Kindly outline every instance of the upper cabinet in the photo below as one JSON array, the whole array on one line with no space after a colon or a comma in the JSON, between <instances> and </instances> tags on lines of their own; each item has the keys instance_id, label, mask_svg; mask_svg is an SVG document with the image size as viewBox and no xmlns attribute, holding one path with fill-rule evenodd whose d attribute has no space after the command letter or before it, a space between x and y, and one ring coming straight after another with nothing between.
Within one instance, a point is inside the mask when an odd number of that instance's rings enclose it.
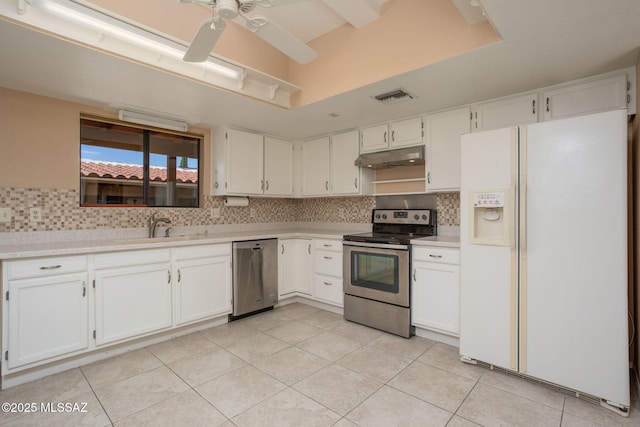
<instances>
[{"instance_id":1,"label":"upper cabinet","mask_svg":"<svg viewBox=\"0 0 640 427\"><path fill-rule=\"evenodd\" d=\"M362 153L378 151L393 148L398 148L413 145L418 145L423 143L423 126L421 117L412 118L401 120L362 129L360 152Z\"/></svg>"},{"instance_id":2,"label":"upper cabinet","mask_svg":"<svg viewBox=\"0 0 640 427\"><path fill-rule=\"evenodd\" d=\"M260 195L289 196L293 195L293 142L268 137L264 137L260 134L229 128L221 128L212 133L212 163L213 167L212 176L212 193L216 195Z\"/></svg>"},{"instance_id":3,"label":"upper cabinet","mask_svg":"<svg viewBox=\"0 0 640 427\"><path fill-rule=\"evenodd\" d=\"M538 111L539 109L537 92L532 94L521 95L477 104L473 113L473 131L488 130L529 124L538 122Z\"/></svg>"},{"instance_id":4,"label":"upper cabinet","mask_svg":"<svg viewBox=\"0 0 640 427\"><path fill-rule=\"evenodd\" d=\"M307 141L302 144L302 196L351 195L366 194L366 187L369 180L370 171L362 171L353 164L358 156L359 131L355 130L331 136Z\"/></svg>"},{"instance_id":5,"label":"upper cabinet","mask_svg":"<svg viewBox=\"0 0 640 427\"><path fill-rule=\"evenodd\" d=\"M552 120L566 118L579 115L589 114L623 108L627 107L627 80L625 75L619 75L614 77L606 78L580 84L576 84L543 92L544 108L544 120Z\"/></svg>"},{"instance_id":6,"label":"upper cabinet","mask_svg":"<svg viewBox=\"0 0 640 427\"><path fill-rule=\"evenodd\" d=\"M460 141L461 135L470 132L470 107L465 107L457 109L433 114L425 116L425 123L427 151L427 191L431 192L440 191L459 191L460 185Z\"/></svg>"}]
</instances>

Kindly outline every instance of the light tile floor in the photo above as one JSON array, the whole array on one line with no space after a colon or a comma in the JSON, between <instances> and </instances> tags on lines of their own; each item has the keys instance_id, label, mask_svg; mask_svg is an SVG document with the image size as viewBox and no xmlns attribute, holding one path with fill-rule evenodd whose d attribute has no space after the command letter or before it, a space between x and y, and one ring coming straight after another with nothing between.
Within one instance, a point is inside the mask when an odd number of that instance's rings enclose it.
<instances>
[{"instance_id":1,"label":"light tile floor","mask_svg":"<svg viewBox=\"0 0 640 427\"><path fill-rule=\"evenodd\" d=\"M460 362L456 348L418 337L407 340L343 320L341 316L296 302L272 311L151 346L0 392L0 402L27 403L86 403L87 412L27 413L0 413L0 425L8 426L332 426L567 426L640 426L640 407L635 397L630 418L624 418L598 406L524 380Z\"/></svg>"}]
</instances>

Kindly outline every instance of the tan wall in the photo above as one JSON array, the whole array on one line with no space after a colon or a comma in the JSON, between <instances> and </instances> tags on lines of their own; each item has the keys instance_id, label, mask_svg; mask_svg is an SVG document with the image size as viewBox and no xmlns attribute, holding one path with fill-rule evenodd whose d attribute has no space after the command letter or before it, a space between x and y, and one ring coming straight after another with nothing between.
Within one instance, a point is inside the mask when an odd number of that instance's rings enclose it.
<instances>
[{"instance_id":1,"label":"tan wall","mask_svg":"<svg viewBox=\"0 0 640 427\"><path fill-rule=\"evenodd\" d=\"M88 106L7 89L0 87L0 187L52 189L70 189L79 190L80 173L79 118L81 112L107 117L116 117L115 113ZM210 157L210 130L194 128L190 130L196 133L205 135L202 151L203 158ZM201 190L205 195L209 192L210 172L203 167L201 181Z\"/></svg>"},{"instance_id":2,"label":"tan wall","mask_svg":"<svg viewBox=\"0 0 640 427\"><path fill-rule=\"evenodd\" d=\"M295 107L309 104L338 94L429 65L500 40L488 22L469 26L459 13L454 4L448 0L429 1L421 0L392 0L382 6L380 19L357 30L349 25L345 25L308 43L320 54L317 59L303 66L290 60L290 81L304 88L293 103Z\"/></svg>"}]
</instances>

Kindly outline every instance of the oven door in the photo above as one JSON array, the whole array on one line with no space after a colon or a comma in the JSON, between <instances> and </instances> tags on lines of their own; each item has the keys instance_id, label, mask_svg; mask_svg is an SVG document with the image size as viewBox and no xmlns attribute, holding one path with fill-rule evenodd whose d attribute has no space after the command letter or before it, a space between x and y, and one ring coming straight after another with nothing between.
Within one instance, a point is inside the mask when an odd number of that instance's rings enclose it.
<instances>
[{"instance_id":1,"label":"oven door","mask_svg":"<svg viewBox=\"0 0 640 427\"><path fill-rule=\"evenodd\" d=\"M372 244L366 243L343 241L343 263L344 293L351 295L402 306L409 307L409 251L407 246L397 245Z\"/></svg>"}]
</instances>

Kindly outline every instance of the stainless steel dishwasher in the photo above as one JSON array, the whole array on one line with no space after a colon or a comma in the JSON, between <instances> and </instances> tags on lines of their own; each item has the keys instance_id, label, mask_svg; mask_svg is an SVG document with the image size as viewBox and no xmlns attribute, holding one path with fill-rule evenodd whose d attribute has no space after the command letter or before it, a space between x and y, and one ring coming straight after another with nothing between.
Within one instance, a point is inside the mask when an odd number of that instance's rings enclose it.
<instances>
[{"instance_id":1,"label":"stainless steel dishwasher","mask_svg":"<svg viewBox=\"0 0 640 427\"><path fill-rule=\"evenodd\" d=\"M265 239L248 241L233 242L233 312L229 317L233 320L262 311L270 309L278 302L278 271L277 239Z\"/></svg>"}]
</instances>

